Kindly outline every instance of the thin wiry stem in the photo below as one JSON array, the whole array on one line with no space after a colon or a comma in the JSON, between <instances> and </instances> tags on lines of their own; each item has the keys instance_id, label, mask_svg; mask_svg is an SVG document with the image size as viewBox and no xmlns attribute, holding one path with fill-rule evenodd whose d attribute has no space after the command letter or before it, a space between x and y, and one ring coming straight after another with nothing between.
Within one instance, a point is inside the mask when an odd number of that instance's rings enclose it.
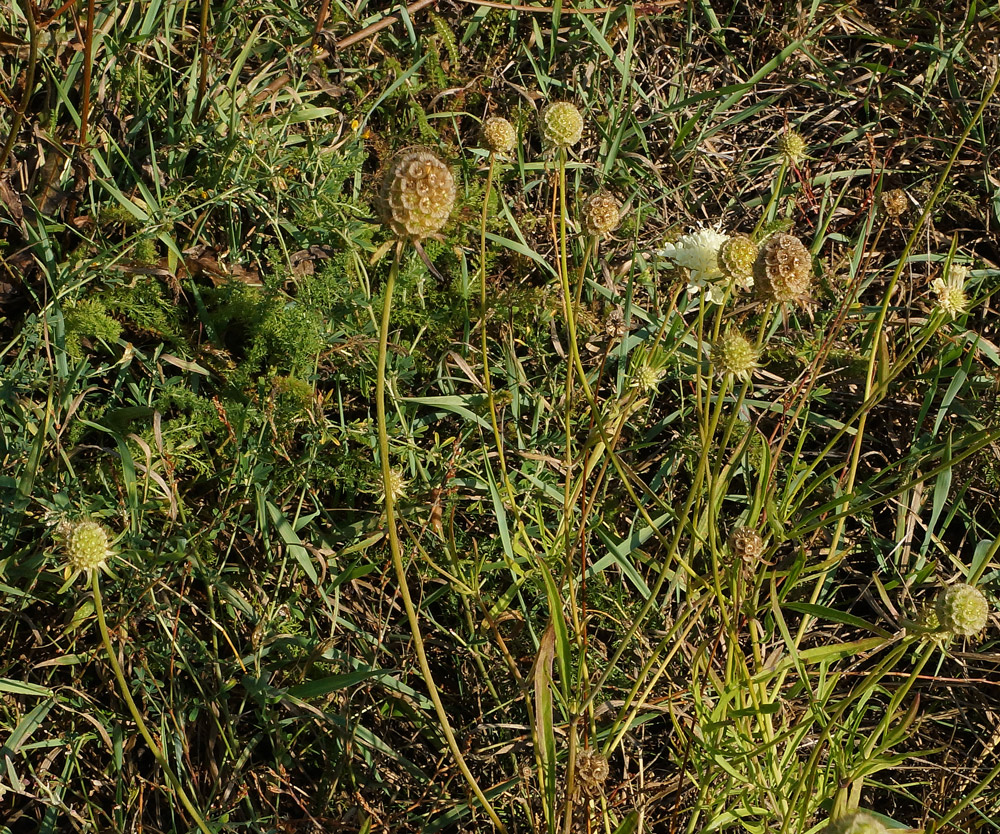
<instances>
[{"instance_id":1,"label":"thin wiry stem","mask_svg":"<svg viewBox=\"0 0 1000 834\"><path fill-rule=\"evenodd\" d=\"M430 669L419 625L419 618L408 589L401 546L396 525L386 414L385 389L387 350L393 291L399 269L403 245L401 241L396 244L394 257L385 288L379 340L376 385L376 403L379 455L383 485L387 535L400 594L409 625L422 676L435 709L443 735L455 761L469 786L497 829L506 834L506 829L471 772L459 747Z\"/></svg>"},{"instance_id":2,"label":"thin wiry stem","mask_svg":"<svg viewBox=\"0 0 1000 834\"><path fill-rule=\"evenodd\" d=\"M111 641L105 618L98 569L91 572L96 615L103 644L123 698L143 738L176 794L187 811L203 834L213 834L205 822L202 815L187 794L177 777L173 772L161 749L152 736L131 694Z\"/></svg>"}]
</instances>

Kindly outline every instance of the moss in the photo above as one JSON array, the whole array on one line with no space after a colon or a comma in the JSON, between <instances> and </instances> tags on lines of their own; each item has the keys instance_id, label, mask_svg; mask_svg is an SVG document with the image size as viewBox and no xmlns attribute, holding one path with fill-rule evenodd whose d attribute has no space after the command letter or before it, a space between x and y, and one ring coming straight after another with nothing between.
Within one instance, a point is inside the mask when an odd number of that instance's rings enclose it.
<instances>
[{"instance_id":1,"label":"moss","mask_svg":"<svg viewBox=\"0 0 1000 834\"><path fill-rule=\"evenodd\" d=\"M97 298L80 300L64 314L65 328L65 345L67 353L74 358L81 359L86 352L95 352L100 341L109 345L117 342L122 332L122 324L108 314L107 307Z\"/></svg>"}]
</instances>

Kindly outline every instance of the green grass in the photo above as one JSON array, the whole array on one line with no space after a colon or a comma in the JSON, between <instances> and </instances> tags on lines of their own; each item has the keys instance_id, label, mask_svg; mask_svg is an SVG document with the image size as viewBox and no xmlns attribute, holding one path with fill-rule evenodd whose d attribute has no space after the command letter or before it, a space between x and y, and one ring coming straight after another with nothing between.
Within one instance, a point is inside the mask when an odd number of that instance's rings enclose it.
<instances>
[{"instance_id":1,"label":"green grass","mask_svg":"<svg viewBox=\"0 0 1000 834\"><path fill-rule=\"evenodd\" d=\"M561 1L529 13L458 1L419 8L345 48L336 43L385 18L380 3L179 2L48 4L0 1L0 639L0 831L449 831L811 834L858 807L895 829L980 833L1000 829L997 618L972 637L946 637L932 612L942 586L968 581L996 603L1000 572L1000 362L997 150L1000 6L915 2L895 10L848 3L640 5L587 14ZM700 227L756 237L791 231L812 253L809 298L773 305L718 278L719 304L663 251ZM382 176L396 151L419 144L447 160L458 184L456 205L442 235L399 247L375 207ZM114 539L106 572L66 578L67 526L86 518L102 523ZM542 146L536 115L549 100L572 101L585 116L583 140L564 154ZM583 232L584 199L603 188L623 203L621 226L597 243ZM748 379L720 373L716 342L736 329L755 343L759 366ZM485 116L505 115L519 132L513 153L492 158L479 144ZM762 536L763 553L740 559L729 538L741 526ZM959 274L967 303L944 310L942 286ZM806 141L803 159L783 158L778 141L793 130ZM906 196L902 214L884 210L894 189Z\"/></svg>"}]
</instances>

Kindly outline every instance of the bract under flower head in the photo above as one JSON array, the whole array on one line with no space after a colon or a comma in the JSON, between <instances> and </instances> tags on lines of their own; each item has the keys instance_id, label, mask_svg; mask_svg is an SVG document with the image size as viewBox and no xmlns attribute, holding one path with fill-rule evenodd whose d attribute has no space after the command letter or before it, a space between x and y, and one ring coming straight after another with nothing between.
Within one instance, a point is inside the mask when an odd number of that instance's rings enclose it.
<instances>
[{"instance_id":1,"label":"bract under flower head","mask_svg":"<svg viewBox=\"0 0 1000 834\"><path fill-rule=\"evenodd\" d=\"M730 237L712 228L703 228L695 232L684 235L675 242L667 244L656 253L689 271L689 293L694 294L706 288L710 289L710 299L715 303L721 303L724 288L711 286L713 282L723 277L718 255L720 248Z\"/></svg>"}]
</instances>

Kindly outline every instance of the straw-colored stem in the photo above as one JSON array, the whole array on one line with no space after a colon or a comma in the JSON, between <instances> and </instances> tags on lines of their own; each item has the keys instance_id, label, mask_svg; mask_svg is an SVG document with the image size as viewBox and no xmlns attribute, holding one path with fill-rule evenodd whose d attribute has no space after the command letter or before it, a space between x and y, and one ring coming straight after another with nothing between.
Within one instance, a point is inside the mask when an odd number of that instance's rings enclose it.
<instances>
[{"instance_id":1,"label":"straw-colored stem","mask_svg":"<svg viewBox=\"0 0 1000 834\"><path fill-rule=\"evenodd\" d=\"M422 675L448 747L466 782L497 829L505 834L506 830L469 768L459 747L430 669L419 625L419 619L408 588L401 546L396 525L385 404L385 382L388 339L393 291L399 269L403 243L398 241L385 289L379 340L376 385L376 406L379 454L383 485L387 535L400 593Z\"/></svg>"},{"instance_id":2,"label":"straw-colored stem","mask_svg":"<svg viewBox=\"0 0 1000 834\"><path fill-rule=\"evenodd\" d=\"M92 587L96 614L103 644L123 698L142 736L154 757L182 804L203 834L213 834L201 814L187 794L177 777L173 772L161 749L152 736L133 698L111 642L104 611L98 570L92 572Z\"/></svg>"}]
</instances>

